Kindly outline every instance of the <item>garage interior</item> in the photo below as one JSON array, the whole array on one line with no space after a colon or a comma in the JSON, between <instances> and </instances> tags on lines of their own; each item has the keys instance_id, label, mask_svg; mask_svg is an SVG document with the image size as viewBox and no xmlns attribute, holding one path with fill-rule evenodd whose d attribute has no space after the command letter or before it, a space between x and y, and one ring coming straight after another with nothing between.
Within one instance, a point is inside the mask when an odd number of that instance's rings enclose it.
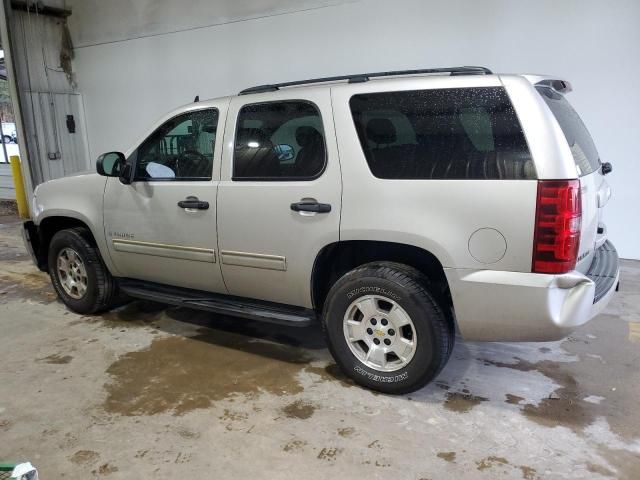
<instances>
[{"instance_id":1,"label":"garage interior","mask_svg":"<svg viewBox=\"0 0 640 480\"><path fill-rule=\"evenodd\" d=\"M357 477L415 479L578 479L640 479L640 370L640 221L635 206L640 204L640 191L635 183L640 94L634 82L640 74L640 2L623 0L608 4L593 0L514 2L506 0L463 1L293 0L230 1L124 0L58 0L30 1L3 0L0 27L15 115L27 195L40 183L94 168L97 156L106 151L125 151L145 137L150 126L168 111L192 101L235 94L254 85L353 73L460 65L486 65L496 72L551 73L573 81L571 100L591 132L601 156L615 168L607 178L613 192L604 221L622 259L620 290L603 313L562 341L541 343L472 343L458 338L450 361L434 383L410 395L387 396L358 387L342 374L327 351L320 327L296 329L138 301L98 316L80 316L69 311L56 297L48 276L35 268L21 241L21 220L9 211L0 210L0 461L31 461L44 478L300 478Z\"/></svg>"}]
</instances>

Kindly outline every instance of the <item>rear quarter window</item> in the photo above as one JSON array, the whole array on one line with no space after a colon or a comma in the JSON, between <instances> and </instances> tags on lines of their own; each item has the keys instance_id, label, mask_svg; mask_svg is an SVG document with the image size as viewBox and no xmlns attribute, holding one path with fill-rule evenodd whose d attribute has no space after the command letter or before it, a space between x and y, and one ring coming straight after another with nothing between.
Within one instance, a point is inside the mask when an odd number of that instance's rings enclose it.
<instances>
[{"instance_id":1,"label":"rear quarter window","mask_svg":"<svg viewBox=\"0 0 640 480\"><path fill-rule=\"evenodd\" d=\"M562 130L570 148L576 167L578 176L587 175L594 172L600 168L600 159L595 145L589 132L578 114L564 96L548 86L537 86L536 89L542 97L558 122Z\"/></svg>"},{"instance_id":2,"label":"rear quarter window","mask_svg":"<svg viewBox=\"0 0 640 480\"><path fill-rule=\"evenodd\" d=\"M361 145L371 171L377 178L394 179L536 179L535 168L520 124L505 90L500 87L483 87L389 92L354 95L350 100L350 108Z\"/></svg>"}]
</instances>

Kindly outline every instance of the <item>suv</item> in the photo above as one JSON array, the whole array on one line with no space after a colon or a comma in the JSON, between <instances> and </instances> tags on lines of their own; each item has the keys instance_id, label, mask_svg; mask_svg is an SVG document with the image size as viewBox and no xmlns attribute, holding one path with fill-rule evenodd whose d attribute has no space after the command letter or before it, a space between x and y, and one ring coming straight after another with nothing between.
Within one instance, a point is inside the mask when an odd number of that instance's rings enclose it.
<instances>
[{"instance_id":1,"label":"suv","mask_svg":"<svg viewBox=\"0 0 640 480\"><path fill-rule=\"evenodd\" d=\"M105 153L97 161L97 172L40 184L33 195L33 222L25 222L25 239L39 268L49 273L57 294L72 311L85 314L107 310L123 295L265 321L302 327L321 320L330 350L343 371L359 384L388 393L410 392L428 383L441 371L452 351L456 329L468 341L547 341L561 338L602 311L618 285L618 257L602 222L602 211L611 194L604 177L612 166L601 162L589 133L564 96L571 88L568 82L547 76L497 75L479 66L345 76L255 87L234 96L193 103L168 114L129 151Z\"/></svg>"}]
</instances>

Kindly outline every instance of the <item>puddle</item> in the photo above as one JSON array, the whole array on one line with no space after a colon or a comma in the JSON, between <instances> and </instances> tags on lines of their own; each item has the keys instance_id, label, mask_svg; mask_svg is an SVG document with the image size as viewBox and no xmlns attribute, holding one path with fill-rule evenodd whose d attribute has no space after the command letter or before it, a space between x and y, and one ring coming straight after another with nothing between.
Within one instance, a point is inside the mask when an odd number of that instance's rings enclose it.
<instances>
[{"instance_id":1,"label":"puddle","mask_svg":"<svg viewBox=\"0 0 640 480\"><path fill-rule=\"evenodd\" d=\"M437 457L451 463L454 463L456 458L456 452L438 452Z\"/></svg>"},{"instance_id":2,"label":"puddle","mask_svg":"<svg viewBox=\"0 0 640 480\"><path fill-rule=\"evenodd\" d=\"M299 400L285 406L282 411L286 417L290 418L303 419L307 419L311 417L314 413L317 407L310 403L300 400Z\"/></svg>"},{"instance_id":3,"label":"puddle","mask_svg":"<svg viewBox=\"0 0 640 480\"><path fill-rule=\"evenodd\" d=\"M319 376L322 381L337 381L344 387L349 388L356 386L355 382L344 374L337 364L331 364L325 367L308 367L304 370Z\"/></svg>"},{"instance_id":4,"label":"puddle","mask_svg":"<svg viewBox=\"0 0 640 480\"><path fill-rule=\"evenodd\" d=\"M317 457L319 460L334 461L339 455L342 451L342 449L333 447L323 447Z\"/></svg>"},{"instance_id":5,"label":"puddle","mask_svg":"<svg viewBox=\"0 0 640 480\"><path fill-rule=\"evenodd\" d=\"M70 458L70 462L77 464L87 464L95 462L99 457L99 453L89 450L79 450L73 454Z\"/></svg>"},{"instance_id":6,"label":"puddle","mask_svg":"<svg viewBox=\"0 0 640 480\"><path fill-rule=\"evenodd\" d=\"M548 398L544 398L536 405L528 403L524 404L522 410L525 416L539 424L552 427L562 424L580 430L592 423L596 418L586 407L582 401L585 396L575 378L564 369L564 364L548 361L533 363L518 359L514 364L498 362L486 361L487 363L498 367L509 368L524 372L536 371L551 379L561 386ZM516 396L507 394L507 403L519 403L522 399Z\"/></svg>"},{"instance_id":7,"label":"puddle","mask_svg":"<svg viewBox=\"0 0 640 480\"><path fill-rule=\"evenodd\" d=\"M628 323L615 315L601 315L575 333L562 344L562 348L580 360L571 362L558 362L546 360L537 362L531 362L514 357L514 364L487 360L485 364L526 372L537 372L552 380L559 386L548 398L544 398L536 405L511 394L506 394L506 402L519 405L523 414L530 420L547 427L565 426L580 434L600 417L605 418L612 432L627 440L638 440L640 430L636 421L637 399L640 394L640 376L636 365L640 362L640 349L627 339Z\"/></svg>"},{"instance_id":8,"label":"puddle","mask_svg":"<svg viewBox=\"0 0 640 480\"><path fill-rule=\"evenodd\" d=\"M55 364L59 365L62 364L66 364L70 363L73 357L68 355L53 354L43 358L37 359L35 361L42 363Z\"/></svg>"},{"instance_id":9,"label":"puddle","mask_svg":"<svg viewBox=\"0 0 640 480\"><path fill-rule=\"evenodd\" d=\"M347 438L352 436L355 432L355 428L351 427L344 427L346 428L341 428L337 431L340 436L344 438Z\"/></svg>"},{"instance_id":10,"label":"puddle","mask_svg":"<svg viewBox=\"0 0 640 480\"><path fill-rule=\"evenodd\" d=\"M56 300L57 297L50 282L49 276L45 273L32 271L32 265L25 262L22 262L11 265L12 269L6 270L0 272L0 304L10 300L34 300L43 303L50 303ZM26 264L27 268L23 268Z\"/></svg>"},{"instance_id":11,"label":"puddle","mask_svg":"<svg viewBox=\"0 0 640 480\"><path fill-rule=\"evenodd\" d=\"M610 449L601 445L599 451L609 464L616 470L615 474L609 472L609 475L619 480L636 480L640 478L640 459L637 453L622 450ZM609 470L602 467L591 464L589 470L592 471L607 471Z\"/></svg>"},{"instance_id":12,"label":"puddle","mask_svg":"<svg viewBox=\"0 0 640 480\"><path fill-rule=\"evenodd\" d=\"M453 392L448 392L446 395L446 399L444 403L444 407L452 411L459 413L467 413L474 407L480 404L480 403L489 400L486 398L473 395L469 393Z\"/></svg>"},{"instance_id":13,"label":"puddle","mask_svg":"<svg viewBox=\"0 0 640 480\"><path fill-rule=\"evenodd\" d=\"M282 450L285 452L290 452L288 453L294 452L303 451L305 446L307 445L307 442L302 440L292 440L283 446Z\"/></svg>"},{"instance_id":14,"label":"puddle","mask_svg":"<svg viewBox=\"0 0 640 480\"><path fill-rule=\"evenodd\" d=\"M521 402L525 400L524 398L513 394L506 394L506 398L505 403L516 405L520 404Z\"/></svg>"},{"instance_id":15,"label":"puddle","mask_svg":"<svg viewBox=\"0 0 640 480\"><path fill-rule=\"evenodd\" d=\"M249 337L222 331L216 331L189 338L175 336L155 339L148 349L124 354L106 370L111 376L111 382L106 384L107 397L104 407L107 412L130 416L137 415L150 415L165 412L181 415L195 409L209 407L215 401L241 395L253 397L264 391L277 395L291 395L301 393L303 389L296 376L311 360L303 349L259 341L254 341Z\"/></svg>"},{"instance_id":16,"label":"puddle","mask_svg":"<svg viewBox=\"0 0 640 480\"><path fill-rule=\"evenodd\" d=\"M118 471L118 467L108 464L110 463L106 463L102 465L96 470L92 470L92 474L97 475L95 474L102 475L109 475Z\"/></svg>"},{"instance_id":17,"label":"puddle","mask_svg":"<svg viewBox=\"0 0 640 480\"><path fill-rule=\"evenodd\" d=\"M86 321L97 321L102 320L104 325L111 328L121 328L148 325L159 319L162 313L170 306L153 302L139 301L134 301L116 309L104 313L98 317L87 317Z\"/></svg>"}]
</instances>

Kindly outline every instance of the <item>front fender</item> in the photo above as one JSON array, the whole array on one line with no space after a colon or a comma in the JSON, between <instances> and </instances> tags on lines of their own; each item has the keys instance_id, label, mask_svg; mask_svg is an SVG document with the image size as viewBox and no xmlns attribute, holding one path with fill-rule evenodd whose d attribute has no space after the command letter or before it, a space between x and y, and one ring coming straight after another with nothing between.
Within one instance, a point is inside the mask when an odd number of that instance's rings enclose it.
<instances>
[{"instance_id":1,"label":"front fender","mask_svg":"<svg viewBox=\"0 0 640 480\"><path fill-rule=\"evenodd\" d=\"M103 201L106 177L95 174L86 174L49 181L39 185L34 193L33 206L34 223L40 228L48 219L59 218L66 218L73 219L84 224L89 229L95 240L104 261L109 271L117 276L117 271L109 255L105 237L103 213Z\"/></svg>"}]
</instances>

